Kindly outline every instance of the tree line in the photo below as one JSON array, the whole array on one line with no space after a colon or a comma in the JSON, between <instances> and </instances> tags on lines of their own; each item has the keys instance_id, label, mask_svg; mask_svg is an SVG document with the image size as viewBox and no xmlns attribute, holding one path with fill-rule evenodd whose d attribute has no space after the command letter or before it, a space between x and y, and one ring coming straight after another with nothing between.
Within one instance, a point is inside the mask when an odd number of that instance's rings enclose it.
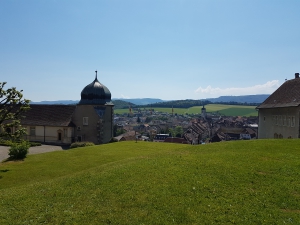
<instances>
[{"instance_id":1,"label":"tree line","mask_svg":"<svg viewBox=\"0 0 300 225\"><path fill-rule=\"evenodd\" d=\"M196 106L204 106L208 104L215 104L234 105L253 106L257 106L261 103L251 103L243 102L245 103L232 101L226 102L212 102L208 100L191 100L187 99L189 100L180 100L161 102L144 105L136 105L132 103L120 100L117 100L113 101L115 110L116 109L127 109L130 107L134 109L135 108L184 108L188 108Z\"/></svg>"}]
</instances>

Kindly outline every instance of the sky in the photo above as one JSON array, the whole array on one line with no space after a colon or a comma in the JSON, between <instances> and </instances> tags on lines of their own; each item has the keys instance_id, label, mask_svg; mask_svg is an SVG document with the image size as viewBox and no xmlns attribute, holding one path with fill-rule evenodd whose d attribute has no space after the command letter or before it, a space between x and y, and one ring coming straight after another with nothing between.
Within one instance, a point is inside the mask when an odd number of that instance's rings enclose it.
<instances>
[{"instance_id":1,"label":"sky","mask_svg":"<svg viewBox=\"0 0 300 225\"><path fill-rule=\"evenodd\" d=\"M95 70L98 70L98 80L110 90L113 98L159 98L165 100L198 99L212 98L227 95L235 96L240 95L271 94L287 79L293 79L296 72L300 72L300 18L299 14L300 0L121 0L1 0L0 5L0 82L7 82L6 88L15 87L19 90L23 90L24 98L34 101L73 100L80 100L80 94L83 88L95 79Z\"/></svg>"}]
</instances>

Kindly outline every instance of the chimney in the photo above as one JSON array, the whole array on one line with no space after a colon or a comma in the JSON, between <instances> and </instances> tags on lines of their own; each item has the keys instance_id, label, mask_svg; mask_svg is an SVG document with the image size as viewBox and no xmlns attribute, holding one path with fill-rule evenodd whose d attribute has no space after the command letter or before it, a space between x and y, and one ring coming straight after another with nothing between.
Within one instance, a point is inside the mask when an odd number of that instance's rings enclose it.
<instances>
[{"instance_id":1,"label":"chimney","mask_svg":"<svg viewBox=\"0 0 300 225\"><path fill-rule=\"evenodd\" d=\"M299 73L295 73L295 79L298 78L299 78Z\"/></svg>"}]
</instances>

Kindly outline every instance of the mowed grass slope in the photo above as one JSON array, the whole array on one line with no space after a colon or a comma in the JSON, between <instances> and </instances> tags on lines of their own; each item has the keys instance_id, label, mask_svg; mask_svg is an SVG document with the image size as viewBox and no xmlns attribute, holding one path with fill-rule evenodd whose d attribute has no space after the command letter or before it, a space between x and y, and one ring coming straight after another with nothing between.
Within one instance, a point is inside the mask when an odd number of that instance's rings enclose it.
<instances>
[{"instance_id":1,"label":"mowed grass slope","mask_svg":"<svg viewBox=\"0 0 300 225\"><path fill-rule=\"evenodd\" d=\"M258 114L256 110L255 111L255 106L232 105L214 104L207 104L209 105L205 105L206 111L209 112L219 113L226 116L257 116ZM192 114L200 114L201 112L202 106L193 106L195 107L185 108L174 108L174 113L181 114L187 114L185 113ZM156 111L161 112L172 113L172 108L152 108ZM129 113L129 109L117 109L116 108L115 113L121 114L125 113ZM151 108L147 108L145 109L149 109ZM134 108L133 111L134 113Z\"/></svg>"},{"instance_id":2,"label":"mowed grass slope","mask_svg":"<svg viewBox=\"0 0 300 225\"><path fill-rule=\"evenodd\" d=\"M176 144L141 142L123 142L37 155L30 155L23 162L10 162L0 164L0 224L37 224L41 223L52 224L300 224L300 140L254 140L246 141L226 142L196 146Z\"/></svg>"}]
</instances>

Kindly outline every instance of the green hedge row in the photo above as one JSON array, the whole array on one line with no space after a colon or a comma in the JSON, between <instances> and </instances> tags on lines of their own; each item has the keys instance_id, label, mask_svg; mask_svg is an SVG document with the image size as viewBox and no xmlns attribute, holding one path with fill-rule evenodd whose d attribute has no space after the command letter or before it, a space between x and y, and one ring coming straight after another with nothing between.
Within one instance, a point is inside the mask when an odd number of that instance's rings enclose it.
<instances>
[{"instance_id":1,"label":"green hedge row","mask_svg":"<svg viewBox=\"0 0 300 225\"><path fill-rule=\"evenodd\" d=\"M10 140L0 140L0 145L3 146L11 146L15 143ZM37 142L29 142L30 147L39 146L41 146L41 143Z\"/></svg>"},{"instance_id":2,"label":"green hedge row","mask_svg":"<svg viewBox=\"0 0 300 225\"><path fill-rule=\"evenodd\" d=\"M95 144L91 142L74 142L76 143L72 143L70 147L71 148L85 147L88 146L94 146Z\"/></svg>"}]
</instances>

